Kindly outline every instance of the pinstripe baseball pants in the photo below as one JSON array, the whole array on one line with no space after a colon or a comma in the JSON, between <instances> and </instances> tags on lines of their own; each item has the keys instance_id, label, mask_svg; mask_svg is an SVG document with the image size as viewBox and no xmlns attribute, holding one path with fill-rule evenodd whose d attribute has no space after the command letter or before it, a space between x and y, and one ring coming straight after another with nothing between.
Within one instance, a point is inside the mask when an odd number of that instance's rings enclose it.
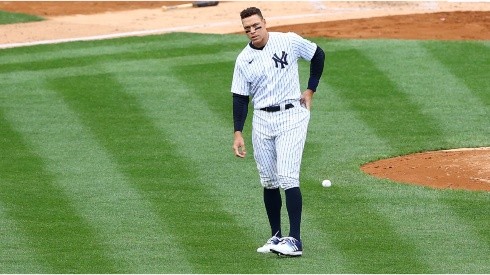
<instances>
[{"instance_id":1,"label":"pinstripe baseball pants","mask_svg":"<svg viewBox=\"0 0 490 275\"><path fill-rule=\"evenodd\" d=\"M254 155L262 186L268 189L272 189L280 187L285 190L295 187L299 187L299 178L302 155L305 143L310 115L310 111L300 105L297 101L294 108L275 112L268 112L254 109L252 127L252 142L254 151Z\"/></svg>"}]
</instances>

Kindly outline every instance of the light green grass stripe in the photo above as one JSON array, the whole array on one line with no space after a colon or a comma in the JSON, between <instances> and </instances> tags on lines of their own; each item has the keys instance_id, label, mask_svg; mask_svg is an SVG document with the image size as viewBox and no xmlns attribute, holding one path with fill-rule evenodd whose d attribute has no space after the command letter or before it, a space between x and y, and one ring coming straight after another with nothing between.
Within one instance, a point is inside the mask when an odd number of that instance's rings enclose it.
<instances>
[{"instance_id":1,"label":"light green grass stripe","mask_svg":"<svg viewBox=\"0 0 490 275\"><path fill-rule=\"evenodd\" d=\"M9 119L43 158L49 170L57 176L56 180L58 185L65 190L65 194L77 208L85 219L97 230L99 242L107 249L107 256L113 257L118 269L105 272L161 272L162 265L176 272L185 272L185 258L181 257L178 248L173 246L170 236L163 231L164 226L156 222L158 219L150 206L130 185L124 175L120 173L110 157L78 119L77 115L67 107L59 96L51 91L43 89L39 82L37 87L23 86L10 87L11 94L5 96L3 102L10 106L7 115Z\"/></svg>"},{"instance_id":2,"label":"light green grass stripe","mask_svg":"<svg viewBox=\"0 0 490 275\"><path fill-rule=\"evenodd\" d=\"M465 146L477 146L488 145L490 133L490 109L482 103L460 79L456 77L442 64L436 59L417 41L404 42L400 41L391 41L379 45L373 44L360 50L385 74L393 81L394 85L415 103L422 108L422 113L439 122L437 126L445 132L443 139L448 143L440 146L450 145L454 147ZM449 52L445 54L459 54Z\"/></svg>"},{"instance_id":3,"label":"light green grass stripe","mask_svg":"<svg viewBox=\"0 0 490 275\"><path fill-rule=\"evenodd\" d=\"M41 260L29 243L29 240L18 226L16 221L10 218L5 212L3 203L0 202L0 273L5 274L40 273L45 273L49 272L44 266ZM0 181L3 181L2 177L0 175Z\"/></svg>"}]
</instances>

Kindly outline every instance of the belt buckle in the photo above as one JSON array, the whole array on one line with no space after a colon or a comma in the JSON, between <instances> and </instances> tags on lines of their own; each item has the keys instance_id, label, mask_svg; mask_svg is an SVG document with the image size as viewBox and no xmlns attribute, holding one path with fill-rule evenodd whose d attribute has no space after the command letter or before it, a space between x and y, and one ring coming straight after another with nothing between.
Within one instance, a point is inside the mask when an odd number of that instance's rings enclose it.
<instances>
[{"instance_id":1,"label":"belt buckle","mask_svg":"<svg viewBox=\"0 0 490 275\"><path fill-rule=\"evenodd\" d=\"M280 110L281 112L286 110L286 103L282 103L281 105L280 103Z\"/></svg>"}]
</instances>

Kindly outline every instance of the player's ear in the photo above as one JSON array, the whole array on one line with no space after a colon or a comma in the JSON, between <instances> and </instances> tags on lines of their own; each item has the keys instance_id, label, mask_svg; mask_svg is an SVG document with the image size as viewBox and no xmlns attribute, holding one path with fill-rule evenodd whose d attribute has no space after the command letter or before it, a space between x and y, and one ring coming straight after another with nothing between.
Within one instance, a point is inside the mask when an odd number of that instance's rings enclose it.
<instances>
[{"instance_id":1,"label":"player's ear","mask_svg":"<svg viewBox=\"0 0 490 275\"><path fill-rule=\"evenodd\" d=\"M266 29L266 20L264 19L262 19L263 24Z\"/></svg>"}]
</instances>

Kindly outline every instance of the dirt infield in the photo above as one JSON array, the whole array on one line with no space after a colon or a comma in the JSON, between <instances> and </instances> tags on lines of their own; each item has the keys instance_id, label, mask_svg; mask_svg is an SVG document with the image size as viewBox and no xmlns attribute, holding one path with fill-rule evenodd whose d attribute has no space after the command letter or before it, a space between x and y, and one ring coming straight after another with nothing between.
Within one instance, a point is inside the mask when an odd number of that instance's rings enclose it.
<instances>
[{"instance_id":1,"label":"dirt infield","mask_svg":"<svg viewBox=\"0 0 490 275\"><path fill-rule=\"evenodd\" d=\"M483 148L459 149L420 153L372 162L361 167L362 170L377 177L390 179L401 182L413 184L428 185L437 188L461 189L490 191L490 147Z\"/></svg>"},{"instance_id":2,"label":"dirt infield","mask_svg":"<svg viewBox=\"0 0 490 275\"><path fill-rule=\"evenodd\" d=\"M459 40L490 40L490 2L404 2L400 1L330 2L313 1L305 2L222 2L216 7L181 9L162 12L162 5L175 5L189 2L151 2L147 1L107 2L28 2L2 1L0 5L0 10L32 14L46 17L48 21L10 25L0 25L0 45L10 45L66 38L71 39L80 37L124 33L131 35L150 30L154 33L174 31L186 31L206 33L234 33L242 31L237 15L240 10L247 6L261 6L271 31L293 31L305 36L345 38L381 38ZM382 178L387 178L402 182L426 185L437 188L447 188L490 191L490 148L485 148L429 152L383 160L364 165L361 169L367 173Z\"/></svg>"}]
</instances>

